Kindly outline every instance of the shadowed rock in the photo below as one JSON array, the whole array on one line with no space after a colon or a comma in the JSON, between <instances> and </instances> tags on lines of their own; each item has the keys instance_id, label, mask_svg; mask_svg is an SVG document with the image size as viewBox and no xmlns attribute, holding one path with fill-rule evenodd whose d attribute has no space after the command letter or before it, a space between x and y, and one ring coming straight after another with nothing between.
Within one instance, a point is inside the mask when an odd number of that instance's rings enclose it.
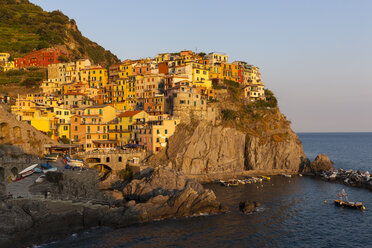
<instances>
[{"instance_id":1,"label":"shadowed rock","mask_svg":"<svg viewBox=\"0 0 372 248\"><path fill-rule=\"evenodd\" d=\"M248 201L243 201L239 203L239 207L240 211L246 214L249 213L255 212L257 211L257 207L258 207L262 205L258 202L252 201L254 202Z\"/></svg>"},{"instance_id":2,"label":"shadowed rock","mask_svg":"<svg viewBox=\"0 0 372 248\"><path fill-rule=\"evenodd\" d=\"M130 202L126 206L137 214L138 218L142 221L147 221L153 219L157 219L173 217L188 216L205 213L210 214L224 211L212 190L204 189L200 183L186 177L181 173L163 167L159 167L154 170L152 174L139 180L134 180L123 189L124 198Z\"/></svg>"},{"instance_id":3,"label":"shadowed rock","mask_svg":"<svg viewBox=\"0 0 372 248\"><path fill-rule=\"evenodd\" d=\"M334 170L333 163L328 157L326 154L319 154L315 159L313 162L305 164L303 168L302 173L307 174L319 174L324 171L332 171Z\"/></svg>"}]
</instances>

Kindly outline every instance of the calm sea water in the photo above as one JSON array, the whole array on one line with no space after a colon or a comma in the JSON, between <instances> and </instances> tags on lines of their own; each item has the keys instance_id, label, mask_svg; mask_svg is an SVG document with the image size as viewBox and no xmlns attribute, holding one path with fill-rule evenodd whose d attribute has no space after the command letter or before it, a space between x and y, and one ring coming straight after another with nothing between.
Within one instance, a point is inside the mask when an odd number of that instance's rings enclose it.
<instances>
[{"instance_id":1,"label":"calm sea water","mask_svg":"<svg viewBox=\"0 0 372 248\"><path fill-rule=\"evenodd\" d=\"M106 228L91 230L82 234L74 235L68 239L43 246L44 247L66 247L70 248L95 247L113 248L118 247L355 247L372 247L372 192L364 189L353 188L338 184L324 182L320 180L307 177L300 177L288 178L277 176L270 181L252 185L246 185L233 188L227 188L217 185L207 185L206 187L213 189L221 202L229 207L230 212L225 214L166 220L136 225L121 229L114 230ZM372 133L305 133L299 135L307 155L312 160L318 153L327 153L337 168L372 171ZM351 199L363 201L366 206L366 211L343 209L333 205L333 200L338 192L344 188L349 194ZM246 215L239 213L238 206L240 200L253 200L261 202L262 206L257 213Z\"/></svg>"}]
</instances>

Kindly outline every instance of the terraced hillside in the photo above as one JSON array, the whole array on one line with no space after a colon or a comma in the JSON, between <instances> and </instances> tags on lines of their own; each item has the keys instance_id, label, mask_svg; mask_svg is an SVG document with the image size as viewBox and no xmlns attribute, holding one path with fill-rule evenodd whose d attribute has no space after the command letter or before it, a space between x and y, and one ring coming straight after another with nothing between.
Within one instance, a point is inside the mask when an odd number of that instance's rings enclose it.
<instances>
[{"instance_id":1,"label":"terraced hillside","mask_svg":"<svg viewBox=\"0 0 372 248\"><path fill-rule=\"evenodd\" d=\"M118 58L113 54L94 42L83 36L78 29L74 20L68 17L59 11L55 11L49 12L45 11L40 7L31 3L27 0L0 0L0 52L7 52L11 53L12 57L16 57L21 56L35 49L40 49L58 45L64 45L73 52L75 59L89 57L95 64L99 64L106 66L118 62Z\"/></svg>"}]
</instances>

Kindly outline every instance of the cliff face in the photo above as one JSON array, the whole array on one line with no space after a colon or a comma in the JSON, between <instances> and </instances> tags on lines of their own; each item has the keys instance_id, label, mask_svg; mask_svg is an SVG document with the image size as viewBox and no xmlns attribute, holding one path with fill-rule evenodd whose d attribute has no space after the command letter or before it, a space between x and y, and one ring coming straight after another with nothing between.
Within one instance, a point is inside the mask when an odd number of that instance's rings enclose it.
<instances>
[{"instance_id":1,"label":"cliff face","mask_svg":"<svg viewBox=\"0 0 372 248\"><path fill-rule=\"evenodd\" d=\"M178 126L174 135L169 139L168 148L150 159L150 164L155 166L159 164L167 164L176 170L181 171L187 174L200 175L219 173L226 175L230 173L237 173L246 171L259 170L268 172L274 170L284 170L289 173L297 173L302 162L306 157L303 151L302 145L297 136L290 128L289 124L281 114L277 108L273 110L262 110L256 114L265 117L262 119L258 118L254 121L247 125L239 125L243 118L238 118L230 122L221 121L217 121L217 125L204 121L191 124L182 124Z\"/></svg>"},{"instance_id":2,"label":"cliff face","mask_svg":"<svg viewBox=\"0 0 372 248\"><path fill-rule=\"evenodd\" d=\"M221 126L214 126L205 122L198 123L194 130L192 126L180 126L174 135L170 138L167 151L165 155L166 159L170 160L174 168L187 174L200 174L208 172L232 172L241 171L244 169L245 153L245 134L233 128L225 128Z\"/></svg>"}]
</instances>

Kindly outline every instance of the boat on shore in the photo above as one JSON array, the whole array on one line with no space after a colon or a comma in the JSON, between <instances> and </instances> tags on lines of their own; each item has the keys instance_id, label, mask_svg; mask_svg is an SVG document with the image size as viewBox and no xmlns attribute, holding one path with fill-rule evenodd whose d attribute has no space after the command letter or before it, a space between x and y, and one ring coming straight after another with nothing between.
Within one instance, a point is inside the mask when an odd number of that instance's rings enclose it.
<instances>
[{"instance_id":1,"label":"boat on shore","mask_svg":"<svg viewBox=\"0 0 372 248\"><path fill-rule=\"evenodd\" d=\"M356 209L361 209L365 210L365 207L362 202L353 202L349 201L348 196L344 190L344 188L342 191L338 193L338 197L341 199L338 199L334 200L335 205L342 207L344 207ZM343 200L343 198L344 196L346 200Z\"/></svg>"}]
</instances>

